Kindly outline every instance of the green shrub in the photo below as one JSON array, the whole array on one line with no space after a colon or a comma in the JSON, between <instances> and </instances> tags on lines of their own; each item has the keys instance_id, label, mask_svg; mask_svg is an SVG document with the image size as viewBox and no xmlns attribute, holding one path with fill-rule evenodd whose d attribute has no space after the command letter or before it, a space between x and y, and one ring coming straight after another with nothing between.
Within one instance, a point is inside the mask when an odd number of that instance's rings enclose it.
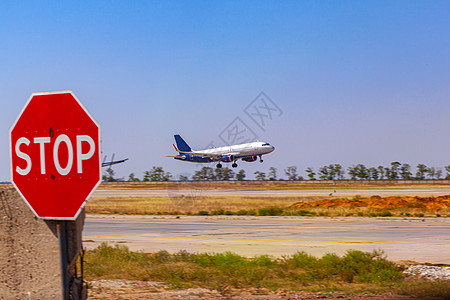
<instances>
[{"instance_id":1,"label":"green shrub","mask_svg":"<svg viewBox=\"0 0 450 300\"><path fill-rule=\"evenodd\" d=\"M296 215L299 216L307 216L311 214L309 211L305 210L300 210L296 212Z\"/></svg>"},{"instance_id":2,"label":"green shrub","mask_svg":"<svg viewBox=\"0 0 450 300\"><path fill-rule=\"evenodd\" d=\"M282 209L278 207L270 207L266 208L263 208L259 209L258 214L261 216L279 216L283 214L283 209Z\"/></svg>"},{"instance_id":3,"label":"green shrub","mask_svg":"<svg viewBox=\"0 0 450 300\"><path fill-rule=\"evenodd\" d=\"M376 251L369 253L352 250L348 251L344 257L340 257L334 254L328 254L319 259L304 252L298 252L290 256L286 256L281 259L275 259L267 255L263 255L252 258L247 258L231 252L219 253L190 253L186 251L182 251L172 254L164 250L151 254L130 251L126 246L122 245L112 247L102 243L98 248L87 252L85 256L85 276L92 278L134 278L140 280L146 280L165 281L173 287L201 286L222 290L228 287L234 287L238 288L247 287L278 289L303 289L311 286L342 285L342 281L359 283L366 283L380 287L388 285L401 283L402 275L400 270L392 263L384 259L382 252Z\"/></svg>"},{"instance_id":4,"label":"green shrub","mask_svg":"<svg viewBox=\"0 0 450 300\"><path fill-rule=\"evenodd\" d=\"M401 278L401 273L394 264L386 260L383 256L383 251L374 251L370 253L354 250L349 250L343 258L340 270L339 275L344 281L351 282L369 283L372 282L384 282L397 280Z\"/></svg>"},{"instance_id":5,"label":"green shrub","mask_svg":"<svg viewBox=\"0 0 450 300\"><path fill-rule=\"evenodd\" d=\"M389 217L393 216L391 212L389 211L386 211L379 213L378 216L383 217Z\"/></svg>"},{"instance_id":6,"label":"green shrub","mask_svg":"<svg viewBox=\"0 0 450 300\"><path fill-rule=\"evenodd\" d=\"M314 257L310 255L303 251L294 254L288 261L288 263L290 267L299 268L310 268L314 266L317 262L317 258Z\"/></svg>"},{"instance_id":7,"label":"green shrub","mask_svg":"<svg viewBox=\"0 0 450 300\"><path fill-rule=\"evenodd\" d=\"M272 267L277 265L277 262L272 259L269 255L260 255L262 256L257 256L251 263L258 266Z\"/></svg>"},{"instance_id":8,"label":"green shrub","mask_svg":"<svg viewBox=\"0 0 450 300\"><path fill-rule=\"evenodd\" d=\"M248 210L248 215L252 216L256 216L257 215L257 211L253 209L252 210Z\"/></svg>"},{"instance_id":9,"label":"green shrub","mask_svg":"<svg viewBox=\"0 0 450 300\"><path fill-rule=\"evenodd\" d=\"M155 261L156 261L160 263L165 263L170 261L171 260L171 256L169 252L165 250L161 250L155 254L154 257Z\"/></svg>"}]
</instances>

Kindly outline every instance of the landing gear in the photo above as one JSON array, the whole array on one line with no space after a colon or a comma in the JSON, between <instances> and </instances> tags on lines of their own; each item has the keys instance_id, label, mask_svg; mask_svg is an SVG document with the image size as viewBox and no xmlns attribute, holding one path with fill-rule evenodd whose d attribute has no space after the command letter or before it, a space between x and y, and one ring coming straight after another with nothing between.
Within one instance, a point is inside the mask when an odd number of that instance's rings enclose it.
<instances>
[{"instance_id":1,"label":"landing gear","mask_svg":"<svg viewBox=\"0 0 450 300\"><path fill-rule=\"evenodd\" d=\"M237 163L235 161L232 165L233 168L236 168L237 167Z\"/></svg>"},{"instance_id":2,"label":"landing gear","mask_svg":"<svg viewBox=\"0 0 450 300\"><path fill-rule=\"evenodd\" d=\"M260 161L260 163L263 163L262 155L259 155Z\"/></svg>"},{"instance_id":3,"label":"landing gear","mask_svg":"<svg viewBox=\"0 0 450 300\"><path fill-rule=\"evenodd\" d=\"M215 166L218 168L222 168L222 164L220 163L219 163Z\"/></svg>"}]
</instances>

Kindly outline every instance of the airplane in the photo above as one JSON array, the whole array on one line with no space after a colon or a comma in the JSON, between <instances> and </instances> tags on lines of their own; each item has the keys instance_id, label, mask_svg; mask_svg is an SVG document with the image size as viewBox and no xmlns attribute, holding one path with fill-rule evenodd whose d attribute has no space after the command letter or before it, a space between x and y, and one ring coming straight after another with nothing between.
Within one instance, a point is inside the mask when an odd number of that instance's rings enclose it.
<instances>
[{"instance_id":1,"label":"airplane","mask_svg":"<svg viewBox=\"0 0 450 300\"><path fill-rule=\"evenodd\" d=\"M236 161L240 159L247 162L255 162L259 156L261 164L263 162L262 155L270 153L274 151L275 147L265 142L254 142L209 149L199 150L192 150L191 148L180 135L174 135L177 147L174 143L173 145L175 149L179 154L175 156L166 156L179 160L200 163L205 163L218 162L216 166L217 168L221 168L222 166L221 162L233 162L232 167L234 168L238 167Z\"/></svg>"}]
</instances>

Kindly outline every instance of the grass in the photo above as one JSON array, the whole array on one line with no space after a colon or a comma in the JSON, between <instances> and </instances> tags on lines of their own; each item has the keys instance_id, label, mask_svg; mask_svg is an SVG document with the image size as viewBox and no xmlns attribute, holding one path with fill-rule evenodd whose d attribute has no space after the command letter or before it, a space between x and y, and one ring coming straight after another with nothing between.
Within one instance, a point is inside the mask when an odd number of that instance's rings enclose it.
<instances>
[{"instance_id":1,"label":"grass","mask_svg":"<svg viewBox=\"0 0 450 300\"><path fill-rule=\"evenodd\" d=\"M223 291L230 288L244 289L249 287L256 288L265 288L271 290L282 289L298 291L341 291L346 293L367 292L371 293L388 292L394 292L409 295L432 295L436 297L450 296L450 282L427 282L415 280L405 280L399 267L385 259L382 252L376 251L369 253L354 250L350 250L342 257L332 254L328 254L319 259L304 252L298 252L291 256L286 256L281 259L275 259L267 255L258 256L253 258L246 258L231 252L219 253L190 253L183 251L171 254L165 250L150 254L130 251L125 245L117 245L113 247L103 243L97 248L86 253L85 258L85 275L88 280L101 279L132 279L146 281L160 281L168 283L174 288L193 287L202 287Z\"/></svg>"},{"instance_id":2,"label":"grass","mask_svg":"<svg viewBox=\"0 0 450 300\"><path fill-rule=\"evenodd\" d=\"M337 206L324 208L320 207L296 208L291 205L296 202L311 203L330 198L325 196L271 197L233 196L209 196L166 198L161 197L149 198L93 198L88 201L86 207L86 213L117 214L160 215L212 215L265 216L327 216L331 217L340 216L371 217L450 217L450 208L437 209L417 208L412 207L404 208L394 207L380 208L365 206L360 207L356 206L352 207ZM348 198L356 203L361 201L361 197Z\"/></svg>"},{"instance_id":3,"label":"grass","mask_svg":"<svg viewBox=\"0 0 450 300\"><path fill-rule=\"evenodd\" d=\"M185 181L163 182L105 182L100 185L99 189L158 189L156 190L177 188L178 189L190 189L194 188L203 189L333 189L337 188L354 189L401 188L450 188L450 180L427 180L419 181L413 180L409 181L405 180L395 180L391 181L387 180L369 181L340 180L332 181L323 181L319 180L313 181L289 181L285 180L273 181L262 181L247 180L243 181Z\"/></svg>"},{"instance_id":4,"label":"grass","mask_svg":"<svg viewBox=\"0 0 450 300\"><path fill-rule=\"evenodd\" d=\"M149 198L92 198L87 202L86 209L86 213L103 213L126 214L148 214L152 215L165 214L173 214L196 215L201 211L206 212L210 215L222 215L226 212L231 215L238 214L239 211L241 215L250 215L253 213L243 213L270 207L277 207L283 209L299 201L315 201L327 198L325 197L265 197L233 196L208 196L165 198L161 197Z\"/></svg>"},{"instance_id":5,"label":"grass","mask_svg":"<svg viewBox=\"0 0 450 300\"><path fill-rule=\"evenodd\" d=\"M433 297L445 299L450 299L450 281L440 280L433 281L427 280L415 280L406 280L400 285L399 285L397 290L399 294L406 295L411 295L417 298L431 298Z\"/></svg>"}]
</instances>

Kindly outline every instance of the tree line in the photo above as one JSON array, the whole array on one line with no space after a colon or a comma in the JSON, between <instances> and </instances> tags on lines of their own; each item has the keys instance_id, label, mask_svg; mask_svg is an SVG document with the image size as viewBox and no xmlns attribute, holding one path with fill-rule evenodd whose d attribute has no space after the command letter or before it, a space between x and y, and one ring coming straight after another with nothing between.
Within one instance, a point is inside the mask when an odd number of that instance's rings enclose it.
<instances>
[{"instance_id":1,"label":"tree line","mask_svg":"<svg viewBox=\"0 0 450 300\"><path fill-rule=\"evenodd\" d=\"M358 164L347 168L347 173L341 164L332 164L319 168L317 172L316 172L310 167L305 170L307 176L307 180L342 180L346 179L357 180L409 180L442 179L444 175L445 175L445 179L450 179L450 165L444 167L447 174L443 174L443 169L434 167L429 167L423 164L418 164L414 171L410 165L406 163L395 162L391 162L389 166L368 167L362 164ZM288 180L306 180L297 174L297 169L294 165L284 170Z\"/></svg>"},{"instance_id":2,"label":"tree line","mask_svg":"<svg viewBox=\"0 0 450 300\"><path fill-rule=\"evenodd\" d=\"M419 164L415 167L415 171L408 163L392 162L387 166L368 167L362 164L353 165L345 170L343 166L339 164L332 164L321 167L316 171L311 167L305 168L306 179L298 174L298 170L296 166L288 166L284 171L285 178L280 177L277 168L271 166L268 173L257 171L253 173L255 180L261 181L270 180L343 180L347 179L356 180L403 180L450 179L450 165L444 167L445 175L441 168L429 167L423 164ZM190 177L186 175L180 175L175 179L170 172L165 172L162 166L153 166L151 170L145 171L142 179L136 177L134 173L129 174L128 179L114 177L114 171L110 168L106 169L106 173L103 177L103 181L122 181L137 182L160 181L171 181L176 180L185 181L189 180L198 181L211 181L244 180L248 177L244 169L237 172L227 167L222 168L204 167L197 171Z\"/></svg>"}]
</instances>

